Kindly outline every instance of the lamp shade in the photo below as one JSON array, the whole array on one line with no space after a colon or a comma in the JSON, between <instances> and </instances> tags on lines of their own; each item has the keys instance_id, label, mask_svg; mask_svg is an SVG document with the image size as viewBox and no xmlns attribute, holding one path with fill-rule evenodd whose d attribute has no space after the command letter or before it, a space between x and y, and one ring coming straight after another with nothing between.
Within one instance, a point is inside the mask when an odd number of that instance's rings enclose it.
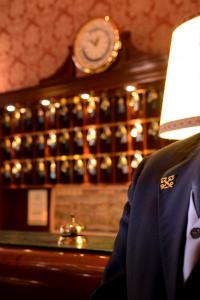
<instances>
[{"instance_id":1,"label":"lamp shade","mask_svg":"<svg viewBox=\"0 0 200 300\"><path fill-rule=\"evenodd\" d=\"M168 65L163 100L160 124L160 135L162 138L173 139L184 139L196 133L200 132L200 16L199 16L185 22L175 29L172 36Z\"/></svg>"}]
</instances>

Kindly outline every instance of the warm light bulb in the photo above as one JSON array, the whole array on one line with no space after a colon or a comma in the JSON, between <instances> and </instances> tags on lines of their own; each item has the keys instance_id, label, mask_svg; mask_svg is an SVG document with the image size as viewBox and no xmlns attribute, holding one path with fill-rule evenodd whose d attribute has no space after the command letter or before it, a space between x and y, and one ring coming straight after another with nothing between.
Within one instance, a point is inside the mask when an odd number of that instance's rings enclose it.
<instances>
[{"instance_id":1,"label":"warm light bulb","mask_svg":"<svg viewBox=\"0 0 200 300\"><path fill-rule=\"evenodd\" d=\"M88 100L90 97L91 96L87 93L84 93L79 96L84 100Z\"/></svg>"},{"instance_id":2,"label":"warm light bulb","mask_svg":"<svg viewBox=\"0 0 200 300\"><path fill-rule=\"evenodd\" d=\"M48 106L50 104L50 100L46 99L44 99L39 102L44 106Z\"/></svg>"},{"instance_id":3,"label":"warm light bulb","mask_svg":"<svg viewBox=\"0 0 200 300\"><path fill-rule=\"evenodd\" d=\"M132 85L127 85L125 88L125 89L127 92L131 92L135 91L136 87Z\"/></svg>"},{"instance_id":4,"label":"warm light bulb","mask_svg":"<svg viewBox=\"0 0 200 300\"><path fill-rule=\"evenodd\" d=\"M13 105L8 105L6 108L6 109L8 112L12 112L15 111L15 106Z\"/></svg>"}]
</instances>

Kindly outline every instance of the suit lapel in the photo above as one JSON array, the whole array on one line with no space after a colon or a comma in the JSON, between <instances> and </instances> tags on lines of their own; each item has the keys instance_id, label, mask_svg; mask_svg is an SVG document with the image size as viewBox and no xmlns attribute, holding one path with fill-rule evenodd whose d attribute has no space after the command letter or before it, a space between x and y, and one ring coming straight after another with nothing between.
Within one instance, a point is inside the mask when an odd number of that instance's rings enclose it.
<instances>
[{"instance_id":1,"label":"suit lapel","mask_svg":"<svg viewBox=\"0 0 200 300\"><path fill-rule=\"evenodd\" d=\"M190 195L192 187L192 180L194 173L194 168L197 163L197 151L195 151L190 158L183 162L168 170L163 176L169 183L172 178L173 183L170 188L168 185L167 188L160 190L160 194L158 206L159 206L159 231L161 250L161 254L167 291L169 300L176 300L178 280L181 271L182 274L182 261L185 237L185 233L187 222L187 217ZM174 178L169 176L174 176Z\"/></svg>"}]
</instances>

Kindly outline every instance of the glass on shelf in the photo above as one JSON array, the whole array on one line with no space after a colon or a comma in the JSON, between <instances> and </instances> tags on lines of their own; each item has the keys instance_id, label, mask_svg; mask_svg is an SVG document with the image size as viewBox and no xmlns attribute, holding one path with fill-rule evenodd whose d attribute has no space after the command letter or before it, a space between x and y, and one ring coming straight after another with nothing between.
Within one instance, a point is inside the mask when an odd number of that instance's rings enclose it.
<instances>
[{"instance_id":1,"label":"glass on shelf","mask_svg":"<svg viewBox=\"0 0 200 300\"><path fill-rule=\"evenodd\" d=\"M119 125L116 129L115 133L116 143L115 142L116 149L114 150L119 151L127 151L128 145L128 134L126 126L122 125Z\"/></svg>"},{"instance_id":2,"label":"glass on shelf","mask_svg":"<svg viewBox=\"0 0 200 300\"><path fill-rule=\"evenodd\" d=\"M35 170L36 185L37 184L44 184L46 179L46 168L44 160L38 160L40 161L36 161Z\"/></svg>"},{"instance_id":3,"label":"glass on shelf","mask_svg":"<svg viewBox=\"0 0 200 300\"><path fill-rule=\"evenodd\" d=\"M7 163L3 163L3 165L1 169L2 177L2 183L6 185L11 184L11 164L6 162Z\"/></svg>"},{"instance_id":4,"label":"glass on shelf","mask_svg":"<svg viewBox=\"0 0 200 300\"><path fill-rule=\"evenodd\" d=\"M100 113L99 111L100 117L100 122L103 123L112 122L112 111L111 102L107 94L105 93L103 93L100 99Z\"/></svg>"},{"instance_id":5,"label":"glass on shelf","mask_svg":"<svg viewBox=\"0 0 200 300\"><path fill-rule=\"evenodd\" d=\"M22 174L22 166L20 162L15 162L12 167L12 180L14 184L21 184Z\"/></svg>"},{"instance_id":6,"label":"glass on shelf","mask_svg":"<svg viewBox=\"0 0 200 300\"><path fill-rule=\"evenodd\" d=\"M21 148L22 142L21 137L17 136L14 136L12 143L12 146L13 158L21 158L22 153L21 152Z\"/></svg>"},{"instance_id":7,"label":"glass on shelf","mask_svg":"<svg viewBox=\"0 0 200 300\"><path fill-rule=\"evenodd\" d=\"M62 128L68 128L70 125L70 105L69 101L65 98L61 98L60 101L60 106L58 110L59 114L59 127Z\"/></svg>"},{"instance_id":8,"label":"glass on shelf","mask_svg":"<svg viewBox=\"0 0 200 300\"><path fill-rule=\"evenodd\" d=\"M84 163L82 159L76 159L74 160L73 173L73 182L76 183L82 183L84 178Z\"/></svg>"},{"instance_id":9,"label":"glass on shelf","mask_svg":"<svg viewBox=\"0 0 200 300\"><path fill-rule=\"evenodd\" d=\"M71 181L71 167L70 162L66 159L64 160L63 160L59 162L60 178L60 182L63 183L70 183Z\"/></svg>"},{"instance_id":10,"label":"glass on shelf","mask_svg":"<svg viewBox=\"0 0 200 300\"><path fill-rule=\"evenodd\" d=\"M65 130L61 133L60 134L58 138L59 148L59 154L62 155L68 155L70 152L70 133L66 130Z\"/></svg>"},{"instance_id":11,"label":"glass on shelf","mask_svg":"<svg viewBox=\"0 0 200 300\"><path fill-rule=\"evenodd\" d=\"M100 151L103 152L111 152L112 150L112 129L108 126L103 126L100 130Z\"/></svg>"},{"instance_id":12,"label":"glass on shelf","mask_svg":"<svg viewBox=\"0 0 200 300\"><path fill-rule=\"evenodd\" d=\"M28 185L31 184L29 185L33 184L33 180L34 182L33 177L34 179L33 171L33 167L32 162L28 160L29 161L26 161L24 162L22 167L23 171L24 179L24 183Z\"/></svg>"},{"instance_id":13,"label":"glass on shelf","mask_svg":"<svg viewBox=\"0 0 200 300\"><path fill-rule=\"evenodd\" d=\"M137 121L138 122L135 122L131 130L130 134L132 138L132 143L134 151L136 149L143 149L144 134L143 129L143 124L142 126L141 122Z\"/></svg>"},{"instance_id":14,"label":"glass on shelf","mask_svg":"<svg viewBox=\"0 0 200 300\"><path fill-rule=\"evenodd\" d=\"M33 137L30 135L25 135L23 139L23 143L22 141L23 147L23 156L26 158L32 158L33 156Z\"/></svg>"},{"instance_id":15,"label":"glass on shelf","mask_svg":"<svg viewBox=\"0 0 200 300\"><path fill-rule=\"evenodd\" d=\"M33 130L33 116L32 112L30 108L21 108L20 110L21 114L22 130L25 132L29 132Z\"/></svg>"},{"instance_id":16,"label":"glass on shelf","mask_svg":"<svg viewBox=\"0 0 200 300\"><path fill-rule=\"evenodd\" d=\"M89 152L91 153L95 153L97 150L97 133L95 128L89 128L87 132L86 139L88 144Z\"/></svg>"},{"instance_id":17,"label":"glass on shelf","mask_svg":"<svg viewBox=\"0 0 200 300\"><path fill-rule=\"evenodd\" d=\"M128 181L129 169L128 164L128 160L126 156L127 155L122 154L118 157L115 158L117 159L116 166L116 181L119 182L126 182Z\"/></svg>"},{"instance_id":18,"label":"glass on shelf","mask_svg":"<svg viewBox=\"0 0 200 300\"><path fill-rule=\"evenodd\" d=\"M45 139L44 135L38 135L37 137L36 135L36 139L35 143L36 149L35 153L36 157L44 157L45 151Z\"/></svg>"},{"instance_id":19,"label":"glass on shelf","mask_svg":"<svg viewBox=\"0 0 200 300\"><path fill-rule=\"evenodd\" d=\"M5 160L10 160L11 158L11 146L12 148L11 140L9 138L5 138L2 142L2 159Z\"/></svg>"},{"instance_id":20,"label":"glass on shelf","mask_svg":"<svg viewBox=\"0 0 200 300\"><path fill-rule=\"evenodd\" d=\"M76 126L82 126L83 124L83 106L81 100L79 96L75 96L74 98L73 96L73 106L72 110L73 116L73 125Z\"/></svg>"},{"instance_id":21,"label":"glass on shelf","mask_svg":"<svg viewBox=\"0 0 200 300\"><path fill-rule=\"evenodd\" d=\"M96 156L91 156L87 161L87 170L89 178L89 182L96 183L97 181L97 167L98 163L96 158L94 157Z\"/></svg>"},{"instance_id":22,"label":"glass on shelf","mask_svg":"<svg viewBox=\"0 0 200 300\"><path fill-rule=\"evenodd\" d=\"M57 152L57 135L54 133L50 133L47 138L48 154L48 156L56 156Z\"/></svg>"},{"instance_id":23,"label":"glass on shelf","mask_svg":"<svg viewBox=\"0 0 200 300\"><path fill-rule=\"evenodd\" d=\"M101 158L100 163L100 181L103 182L108 183L112 182L112 165L113 165L111 157L107 155L105 155L105 156Z\"/></svg>"},{"instance_id":24,"label":"glass on shelf","mask_svg":"<svg viewBox=\"0 0 200 300\"><path fill-rule=\"evenodd\" d=\"M83 152L83 142L84 144L83 136L83 132L80 130L74 130L73 135L73 154L82 154Z\"/></svg>"}]
</instances>

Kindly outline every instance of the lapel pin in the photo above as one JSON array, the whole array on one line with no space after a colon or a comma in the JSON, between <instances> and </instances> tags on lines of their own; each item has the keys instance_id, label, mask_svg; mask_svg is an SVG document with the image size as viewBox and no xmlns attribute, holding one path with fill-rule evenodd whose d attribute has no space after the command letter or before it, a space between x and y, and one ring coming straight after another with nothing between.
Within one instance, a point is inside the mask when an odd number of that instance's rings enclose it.
<instances>
[{"instance_id":1,"label":"lapel pin","mask_svg":"<svg viewBox=\"0 0 200 300\"><path fill-rule=\"evenodd\" d=\"M160 187L161 190L172 188L173 188L174 184L175 175L169 175L171 176L161 178Z\"/></svg>"}]
</instances>

